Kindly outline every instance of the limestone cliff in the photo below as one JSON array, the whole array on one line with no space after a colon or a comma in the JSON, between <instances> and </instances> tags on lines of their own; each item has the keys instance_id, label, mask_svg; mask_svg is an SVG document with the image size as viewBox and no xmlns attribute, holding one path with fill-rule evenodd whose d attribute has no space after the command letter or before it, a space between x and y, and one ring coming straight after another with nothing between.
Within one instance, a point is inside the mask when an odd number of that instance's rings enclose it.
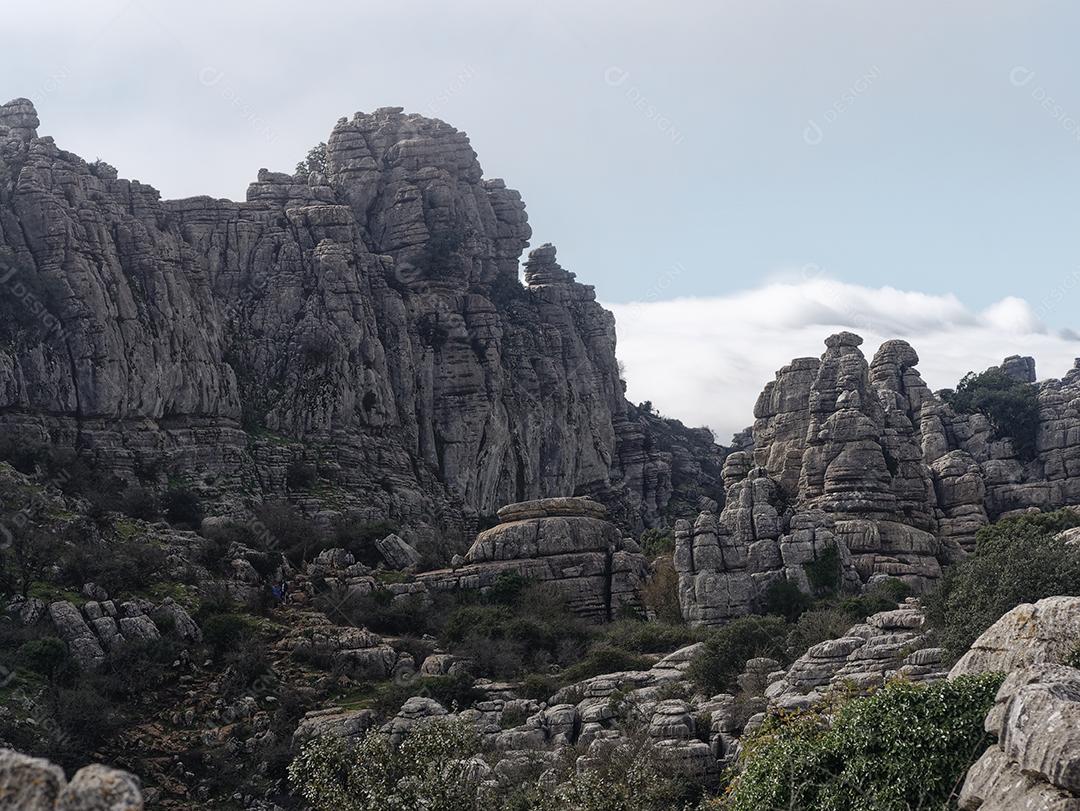
<instances>
[{"instance_id":1,"label":"limestone cliff","mask_svg":"<svg viewBox=\"0 0 1080 811\"><path fill-rule=\"evenodd\" d=\"M340 120L328 139L325 173L289 175L261 170L243 202L198 198L164 202L153 187L123 179L105 162L88 163L36 134L39 123L31 102L21 99L0 107L0 254L6 317L0 328L0 423L7 434L81 449L118 473L188 478L225 509L286 492L286 468L300 459L317 469L318 491L334 490L334 506L408 523L416 541L445 535L463 541L476 521L508 502L585 493L607 502L629 529L661 524L680 477L721 466L724 451L701 433L640 418L625 400L615 355L615 319L596 302L593 290L557 263L555 248L546 244L528 254L521 285L517 265L531 234L521 196L498 179L485 179L466 135L439 121L386 108Z\"/></svg>"},{"instance_id":2,"label":"limestone cliff","mask_svg":"<svg viewBox=\"0 0 1080 811\"><path fill-rule=\"evenodd\" d=\"M1033 459L1023 458L1009 437L996 437L984 415L958 413L928 388L917 370L918 355L906 341L886 341L869 363L860 349L862 337L845 332L830 336L821 358L800 358L781 369L765 387L756 404L751 450L730 453L722 471L727 503L719 517L704 511L695 522L677 523L675 564L680 576L679 594L684 616L693 623L718 624L760 607L765 590L777 579L785 579L810 592L825 574L831 587L846 585L855 590L879 577L898 577L920 592L940 577L941 567L973 549L979 528L1013 510L1060 508L1080 501L1080 363L1062 379L1037 383L1031 358L1009 357L1001 367L1005 373L1037 389L1039 422Z\"/></svg>"}]
</instances>

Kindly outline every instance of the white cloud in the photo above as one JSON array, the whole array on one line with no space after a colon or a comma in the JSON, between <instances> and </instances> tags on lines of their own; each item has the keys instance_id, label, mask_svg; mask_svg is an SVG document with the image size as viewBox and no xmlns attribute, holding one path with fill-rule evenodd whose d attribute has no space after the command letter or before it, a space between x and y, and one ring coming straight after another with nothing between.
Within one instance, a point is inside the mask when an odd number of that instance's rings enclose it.
<instances>
[{"instance_id":1,"label":"white cloud","mask_svg":"<svg viewBox=\"0 0 1080 811\"><path fill-rule=\"evenodd\" d=\"M882 341L897 338L908 340L920 354L920 372L933 389L953 386L968 371L984 369L1013 354L1035 356L1040 378L1061 377L1080 354L1080 341L1070 330L1050 333L1026 300L1008 296L980 313L969 310L957 297L847 284L803 273L804 278L770 283L761 287L720 297L605 305L615 313L618 329L618 356L625 364L629 398L635 402L648 399L664 414L694 425L710 425L722 443L753 421L752 408L759 392L776 371L795 357L820 356L826 336L844 329L860 334L865 340L862 350L870 359Z\"/></svg>"}]
</instances>

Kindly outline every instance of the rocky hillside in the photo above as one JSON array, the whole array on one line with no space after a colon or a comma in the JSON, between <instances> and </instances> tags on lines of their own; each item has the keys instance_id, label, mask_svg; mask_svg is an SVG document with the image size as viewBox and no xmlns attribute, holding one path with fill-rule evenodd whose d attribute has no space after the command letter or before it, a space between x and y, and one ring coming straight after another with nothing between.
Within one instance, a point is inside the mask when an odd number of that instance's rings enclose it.
<instances>
[{"instance_id":1,"label":"rocky hillside","mask_svg":"<svg viewBox=\"0 0 1080 811\"><path fill-rule=\"evenodd\" d=\"M288 494L288 465L309 464L317 477L313 492L293 494L323 508L352 508L408 526L412 539L421 544L450 539L463 550L475 524L507 502L586 493L606 501L628 529L663 525L669 504L681 494L722 499L718 475L724 453L709 434L642 415L625 401L616 358L614 317L597 304L593 290L559 265L551 244L530 251L519 283L519 261L531 235L522 198L498 179L486 179L465 134L442 122L388 108L338 121L317 164L296 175L260 170L244 202L198 198L164 202L152 186L123 179L105 162L89 163L37 135L38 117L28 99L0 106L0 252L6 316L0 324L0 423L6 436L80 449L123 478L188 479L223 512L241 511L247 502Z\"/></svg>"}]
</instances>

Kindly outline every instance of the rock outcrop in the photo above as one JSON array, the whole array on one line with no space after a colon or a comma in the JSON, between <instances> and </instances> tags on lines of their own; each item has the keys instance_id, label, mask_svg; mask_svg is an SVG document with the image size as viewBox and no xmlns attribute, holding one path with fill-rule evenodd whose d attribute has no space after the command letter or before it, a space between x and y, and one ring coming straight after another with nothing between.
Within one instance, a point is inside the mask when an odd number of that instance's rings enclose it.
<instances>
[{"instance_id":1,"label":"rock outcrop","mask_svg":"<svg viewBox=\"0 0 1080 811\"><path fill-rule=\"evenodd\" d=\"M875 614L848 630L843 637L815 644L793 663L782 677L770 683L764 693L772 706L784 710L807 707L821 700L830 689L842 689L852 684L861 689L874 689L897 677L911 681L927 681L945 678L944 651L935 646L924 629L925 619L916 602L911 601L897 609Z\"/></svg>"},{"instance_id":2,"label":"rock outcrop","mask_svg":"<svg viewBox=\"0 0 1080 811\"><path fill-rule=\"evenodd\" d=\"M88 163L38 135L34 106L22 98L0 108L0 273L9 310L0 326L0 422L6 435L79 449L121 476L188 477L224 511L241 508L240 493L276 498L290 493L288 467L314 461L318 482L337 491L336 506L408 525L412 545L461 540L475 521L503 504L566 493L588 494L609 503L629 530L660 523L676 489L690 493L696 471L718 470L724 454L707 433L644 417L626 402L616 360L614 318L596 302L594 291L559 265L553 245L531 251L521 285L517 265L531 234L521 196L497 179L485 179L466 135L443 122L386 108L340 120L327 141L327 172L291 175L260 170L243 203L202 197L164 202L148 184L121 179L105 162Z\"/></svg>"},{"instance_id":3,"label":"rock outcrop","mask_svg":"<svg viewBox=\"0 0 1080 811\"><path fill-rule=\"evenodd\" d=\"M705 511L693 525L688 521L676 524L676 565L680 578L680 600L685 618L697 624L718 624L754 610L769 584L783 578L812 594L826 559L834 587L857 590L882 577L897 577L920 593L940 578L941 567L973 550L977 531L1006 512L1023 509L1052 509L1075 503L1080 482L1080 364L1064 378L1038 385L1039 419L1035 458L1022 461L1009 438L995 438L988 419L980 414L957 414L930 390L917 372L918 355L906 341L886 341L868 364L858 335L845 332L828 337L822 358L800 358L781 369L758 398L749 449L729 453L722 473L726 504L718 519ZM1001 368L1023 384L1035 385L1033 361L1010 357Z\"/></svg>"},{"instance_id":4,"label":"rock outcrop","mask_svg":"<svg viewBox=\"0 0 1080 811\"><path fill-rule=\"evenodd\" d=\"M1057 596L1044 599L1032 604L1027 603L1016 606L997 621L976 640L950 671L949 677L994 672L1008 673L1016 669L1046 663L1062 663L1076 647L1080 639L1080 597Z\"/></svg>"},{"instance_id":5,"label":"rock outcrop","mask_svg":"<svg viewBox=\"0 0 1080 811\"><path fill-rule=\"evenodd\" d=\"M1073 811L1080 808L1080 670L1062 665L1042 664L1017 669L1010 673L995 697L995 705L986 718L985 729L998 739L968 771L959 799L959 807L965 811L1043 811Z\"/></svg>"},{"instance_id":6,"label":"rock outcrop","mask_svg":"<svg viewBox=\"0 0 1080 811\"><path fill-rule=\"evenodd\" d=\"M9 749L0 749L0 811L142 811L144 806L139 780L132 775L97 764L87 766L79 770L68 783L63 770L45 760L29 757Z\"/></svg>"},{"instance_id":7,"label":"rock outcrop","mask_svg":"<svg viewBox=\"0 0 1080 811\"><path fill-rule=\"evenodd\" d=\"M500 523L479 534L459 567L420 574L418 580L432 590L482 590L494 585L500 576L516 575L541 583L550 583L562 592L570 609L581 616L598 621L611 620L623 606L640 608L640 591L648 574L648 565L643 555L624 542L619 528L606 519L606 510L601 504L585 498L551 498L505 506L499 512Z\"/></svg>"}]
</instances>

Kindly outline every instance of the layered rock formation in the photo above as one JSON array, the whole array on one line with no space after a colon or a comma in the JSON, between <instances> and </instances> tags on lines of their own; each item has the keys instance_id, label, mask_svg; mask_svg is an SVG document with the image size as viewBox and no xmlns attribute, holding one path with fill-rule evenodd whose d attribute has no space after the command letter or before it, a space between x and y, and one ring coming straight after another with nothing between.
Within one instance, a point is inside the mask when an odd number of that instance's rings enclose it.
<instances>
[{"instance_id":1,"label":"layered rock formation","mask_svg":"<svg viewBox=\"0 0 1080 811\"><path fill-rule=\"evenodd\" d=\"M282 496L289 462L315 460L321 484L339 489L344 506L409 525L413 543L464 535L471 521L508 502L569 493L589 493L617 507L616 516L634 528L658 523L681 478L720 463L723 453L706 435L665 423L662 437L626 403L615 357L614 319L596 303L593 291L560 266L550 244L530 252L521 286L517 262L531 235L520 194L483 175L466 135L443 123L389 108L340 120L327 142L327 174L287 175L261 170L243 203L202 198L163 202L152 186L121 179L108 164L86 162L36 134L37 118L31 103L22 99L0 107L0 278L15 298L0 350L0 420L10 436L81 448L121 475L190 476L207 496L227 497L222 510L243 508L235 494Z\"/></svg>"},{"instance_id":2,"label":"layered rock formation","mask_svg":"<svg viewBox=\"0 0 1080 811\"><path fill-rule=\"evenodd\" d=\"M598 503L585 498L552 498L509 505L499 510L499 524L479 534L459 566L452 569L426 572L418 580L432 590L482 590L494 585L501 576L514 575L558 588L572 611L591 620L605 621L614 618L622 607L640 608L640 592L648 573L647 561L632 541L625 543L618 527L606 520L606 509Z\"/></svg>"},{"instance_id":3,"label":"layered rock formation","mask_svg":"<svg viewBox=\"0 0 1080 811\"><path fill-rule=\"evenodd\" d=\"M1042 811L1073 811L1080 808L1080 670L1058 664L1043 664L1012 671L996 694L994 707L986 717L985 730L998 739L968 771L959 799L959 807L965 811Z\"/></svg>"},{"instance_id":4,"label":"layered rock formation","mask_svg":"<svg viewBox=\"0 0 1080 811\"><path fill-rule=\"evenodd\" d=\"M980 414L957 414L928 388L917 371L918 355L905 341L885 341L869 364L860 349L862 338L846 331L829 337L822 358L797 358L767 384L756 405L751 450L731 453L725 463L726 506L718 519L704 512L694 525L676 524L677 558L683 614L694 623L717 624L755 609L768 585L779 578L796 583L804 592L818 590L814 581L826 564L836 585L856 589L881 577L898 577L920 592L940 577L941 566L973 549L978 530L1006 512L1029 508L1048 509L1075 503L1080 494L1080 364L1062 380L1038 385L1039 424L1035 459L1022 460L1009 438L995 438L988 419ZM1007 358L1002 370L1015 379L1034 386L1034 365L1030 358Z\"/></svg>"}]
</instances>

